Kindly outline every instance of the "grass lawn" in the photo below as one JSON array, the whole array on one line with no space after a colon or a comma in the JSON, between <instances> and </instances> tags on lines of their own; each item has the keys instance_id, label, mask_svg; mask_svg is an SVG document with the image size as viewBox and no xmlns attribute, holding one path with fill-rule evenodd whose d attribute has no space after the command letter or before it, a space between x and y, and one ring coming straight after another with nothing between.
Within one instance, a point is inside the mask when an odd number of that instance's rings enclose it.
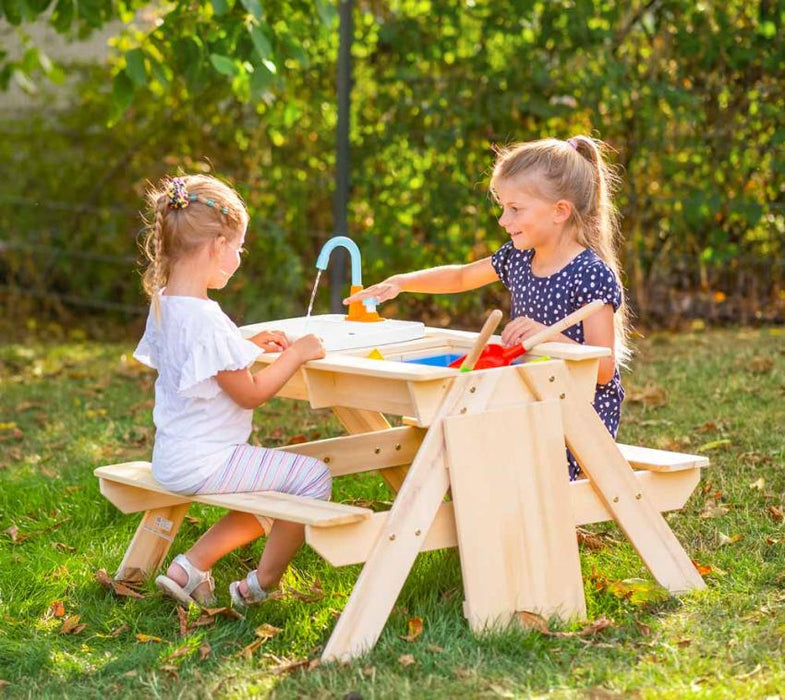
<instances>
[{"instance_id":1,"label":"grass lawn","mask_svg":"<svg viewBox=\"0 0 785 700\"><path fill-rule=\"evenodd\" d=\"M98 569L115 572L139 518L122 514L100 496L93 467L150 456L153 374L129 360L132 345L72 341L0 345L0 694L9 697L257 697L413 697L502 696L608 697L616 694L649 697L767 697L785 689L785 331L735 329L652 336L642 341L625 382L628 394L619 440L625 442L708 454L713 463L684 510L666 517L691 557L704 568L707 590L674 599L658 588L617 527L605 523L582 533L581 555L590 620L607 617L613 624L594 635L558 637L518 628L480 638L473 637L461 613L462 589L456 550L420 555L374 652L352 664L313 664L350 592L360 567L332 568L306 547L295 558L278 598L251 610L244 621L221 615L200 619L195 609L183 616L148 583L141 590L142 598L118 597L95 581ZM329 412L309 410L306 405L275 400L256 411L254 438L268 445L285 444L294 436L316 439L342 433ZM378 475L338 479L335 497L384 507L390 496ZM260 542L226 558L215 570L222 605L228 603L227 585L256 563ZM193 506L171 553L183 551L221 512ZM402 638L422 619L422 633L411 641Z\"/></svg>"}]
</instances>

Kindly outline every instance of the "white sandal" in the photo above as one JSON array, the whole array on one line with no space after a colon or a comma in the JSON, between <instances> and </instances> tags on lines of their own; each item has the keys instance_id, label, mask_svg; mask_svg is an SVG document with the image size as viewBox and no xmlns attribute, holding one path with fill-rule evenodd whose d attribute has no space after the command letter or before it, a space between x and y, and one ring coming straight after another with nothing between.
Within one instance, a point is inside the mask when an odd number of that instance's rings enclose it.
<instances>
[{"instance_id":1,"label":"white sandal","mask_svg":"<svg viewBox=\"0 0 785 700\"><path fill-rule=\"evenodd\" d=\"M241 581L232 582L229 587L229 591L233 607L242 611L246 609L251 605L263 602L268 596L267 592L260 586L258 579L256 570L251 570L246 577L245 581L248 588L248 593L245 597L240 591L240 585Z\"/></svg>"},{"instance_id":2,"label":"white sandal","mask_svg":"<svg viewBox=\"0 0 785 700\"><path fill-rule=\"evenodd\" d=\"M166 575L159 575L155 580L155 584L163 593L176 600L187 607L192 603L202 606L210 607L216 605L216 598L214 594L215 584L210 571L204 571L197 569L183 554L178 554L171 562L180 566L185 572L188 578L186 583L182 586ZM209 595L200 600L192 595L194 590L207 581L209 588Z\"/></svg>"}]
</instances>

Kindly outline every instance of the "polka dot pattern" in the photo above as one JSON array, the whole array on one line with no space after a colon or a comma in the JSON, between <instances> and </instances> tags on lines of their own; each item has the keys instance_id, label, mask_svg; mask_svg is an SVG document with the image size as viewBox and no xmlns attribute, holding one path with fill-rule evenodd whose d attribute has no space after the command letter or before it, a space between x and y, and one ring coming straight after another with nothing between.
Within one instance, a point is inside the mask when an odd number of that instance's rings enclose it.
<instances>
[{"instance_id":1,"label":"polka dot pattern","mask_svg":"<svg viewBox=\"0 0 785 700\"><path fill-rule=\"evenodd\" d=\"M511 294L511 319L525 316L545 325L552 325L586 304L597 299L612 305L615 312L621 304L621 287L614 273L602 259L591 249L584 250L574 258L562 269L547 277L536 277L532 271L533 250L518 250L508 241L490 259L499 278ZM596 411L611 434L616 437L620 421L621 405L624 395L619 372L617 367L611 380L603 385L597 385L593 404ZM582 321L566 330L565 335L581 344L585 343ZM574 481L579 475L581 470L573 456L568 451L568 464L570 479Z\"/></svg>"}]
</instances>

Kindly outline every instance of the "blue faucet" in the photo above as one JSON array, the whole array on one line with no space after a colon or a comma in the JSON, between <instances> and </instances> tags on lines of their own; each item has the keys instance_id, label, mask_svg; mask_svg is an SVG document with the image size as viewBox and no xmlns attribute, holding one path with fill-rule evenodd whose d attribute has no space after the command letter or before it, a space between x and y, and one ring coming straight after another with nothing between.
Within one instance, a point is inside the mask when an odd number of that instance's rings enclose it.
<instances>
[{"instance_id":1,"label":"blue faucet","mask_svg":"<svg viewBox=\"0 0 785 700\"><path fill-rule=\"evenodd\" d=\"M344 246L349 252L351 260L351 294L362 290L361 254L358 247L353 240L345 236L336 236L329 239L322 248L317 259L316 266L319 270L323 271L327 269L331 253L337 246ZM345 318L352 321L375 322L383 320L376 311L377 297L365 298L360 302L354 302L349 305L349 313Z\"/></svg>"},{"instance_id":2,"label":"blue faucet","mask_svg":"<svg viewBox=\"0 0 785 700\"><path fill-rule=\"evenodd\" d=\"M331 253L337 246L342 246L348 250L351 258L351 286L362 286L361 257L360 250L353 240L345 236L336 236L329 239L322 248L317 259L316 267L323 271L327 269Z\"/></svg>"}]
</instances>

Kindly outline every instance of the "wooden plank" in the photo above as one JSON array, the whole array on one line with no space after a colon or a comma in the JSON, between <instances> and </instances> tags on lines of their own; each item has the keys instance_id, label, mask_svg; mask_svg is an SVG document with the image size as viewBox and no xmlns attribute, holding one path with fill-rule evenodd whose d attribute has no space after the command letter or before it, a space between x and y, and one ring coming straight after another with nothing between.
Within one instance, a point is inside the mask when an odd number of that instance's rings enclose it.
<instances>
[{"instance_id":1,"label":"wooden plank","mask_svg":"<svg viewBox=\"0 0 785 700\"><path fill-rule=\"evenodd\" d=\"M347 604L323 652L322 660L351 659L373 647L381 632L404 582L431 526L436 513L449 486L449 480L446 467L444 440L441 421L437 420L428 431L367 561L357 581ZM458 375L442 406L440 416L463 413L475 413L484 410L500 374L479 372Z\"/></svg>"},{"instance_id":2,"label":"wooden plank","mask_svg":"<svg viewBox=\"0 0 785 700\"><path fill-rule=\"evenodd\" d=\"M306 526L306 539L311 547L327 561L335 566L341 566L365 562L388 516L387 512L373 513L369 519L356 523L330 528ZM640 487L660 512L678 510L684 506L700 480L700 469L669 473L638 471L634 473ZM569 483L569 498L576 526L613 520L613 516L592 487L588 479L580 479ZM445 502L440 505L421 551L455 547L458 545L452 502Z\"/></svg>"},{"instance_id":3,"label":"wooden plank","mask_svg":"<svg viewBox=\"0 0 785 700\"><path fill-rule=\"evenodd\" d=\"M173 494L159 485L152 475L150 462L132 462L97 468L95 473L100 479L129 485L156 494L164 494L177 496L191 502L196 502L287 521L308 524L317 524L323 527L330 527L369 518L373 511L355 506L269 491L219 494L192 494L184 497L178 494Z\"/></svg>"},{"instance_id":4,"label":"wooden plank","mask_svg":"<svg viewBox=\"0 0 785 700\"><path fill-rule=\"evenodd\" d=\"M638 446L616 443L620 451L633 468L659 472L671 472L701 468L707 468L710 464L709 459L703 456L662 450Z\"/></svg>"},{"instance_id":5,"label":"wooden plank","mask_svg":"<svg viewBox=\"0 0 785 700\"><path fill-rule=\"evenodd\" d=\"M102 478L98 480L101 494L123 513L127 514L162 508L168 506L193 502L190 498L167 492L160 492L116 482L106 478Z\"/></svg>"},{"instance_id":6,"label":"wooden plank","mask_svg":"<svg viewBox=\"0 0 785 700\"><path fill-rule=\"evenodd\" d=\"M395 415L412 415L415 410L406 381L375 376L352 375L329 371L323 371L309 368L306 372L306 380L308 387L309 400L312 408L321 408L341 406L389 413ZM382 361L369 361L381 364Z\"/></svg>"},{"instance_id":7,"label":"wooden plank","mask_svg":"<svg viewBox=\"0 0 785 700\"><path fill-rule=\"evenodd\" d=\"M542 400L557 399L561 401L562 417L567 444L598 494L657 581L672 593L704 588L705 584L666 522L645 493L639 488L633 472L590 403L581 399L565 367L549 363L521 365L519 370L534 393Z\"/></svg>"},{"instance_id":8,"label":"wooden plank","mask_svg":"<svg viewBox=\"0 0 785 700\"><path fill-rule=\"evenodd\" d=\"M410 464L417 452L425 433L421 428L405 427L382 429L374 431L275 448L279 451L307 455L324 461L328 466L333 477L376 470L386 469Z\"/></svg>"},{"instance_id":9,"label":"wooden plank","mask_svg":"<svg viewBox=\"0 0 785 700\"><path fill-rule=\"evenodd\" d=\"M392 428L384 415L376 411L371 411L340 406L333 406L332 411L347 431L352 434L381 431ZM385 469L379 473L393 492L397 493L408 471L409 466L400 466Z\"/></svg>"},{"instance_id":10,"label":"wooden plank","mask_svg":"<svg viewBox=\"0 0 785 700\"><path fill-rule=\"evenodd\" d=\"M569 508L568 477L559 402L549 401L487 412L477 416L460 416L445 418L444 425L465 596L464 610L473 630L478 633L490 628L507 625L519 610L533 611L545 617L585 618L586 611L574 520Z\"/></svg>"},{"instance_id":11,"label":"wooden plank","mask_svg":"<svg viewBox=\"0 0 785 700\"><path fill-rule=\"evenodd\" d=\"M165 558L188 510L190 503L185 503L148 510L144 515L115 575L116 580L139 580L157 571Z\"/></svg>"},{"instance_id":12,"label":"wooden plank","mask_svg":"<svg viewBox=\"0 0 785 700\"><path fill-rule=\"evenodd\" d=\"M376 541L388 518L389 511L374 513L369 519L348 525L332 528L322 528L314 526L306 526L306 542L328 562L334 566L342 566L366 562ZM452 502L443 502L438 509L433 522L424 539L421 551L428 551L458 546Z\"/></svg>"}]
</instances>

